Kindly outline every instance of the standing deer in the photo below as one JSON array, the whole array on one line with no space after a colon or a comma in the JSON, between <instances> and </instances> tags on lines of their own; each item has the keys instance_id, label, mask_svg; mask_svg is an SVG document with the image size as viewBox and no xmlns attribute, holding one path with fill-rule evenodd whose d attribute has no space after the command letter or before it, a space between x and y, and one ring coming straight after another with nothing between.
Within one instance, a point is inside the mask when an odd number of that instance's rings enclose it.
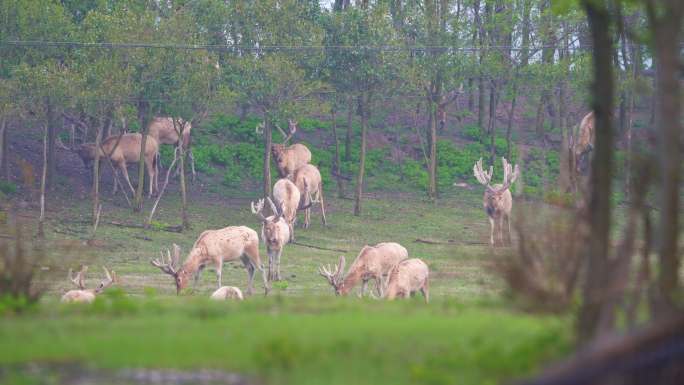
<instances>
[{"instance_id":1,"label":"standing deer","mask_svg":"<svg viewBox=\"0 0 684 385\"><path fill-rule=\"evenodd\" d=\"M575 171L580 175L586 175L589 169L590 159L590 155L593 150L593 146L595 138L595 116L593 110L584 116L579 126L579 129L574 138L572 145L572 152L574 157Z\"/></svg>"},{"instance_id":2,"label":"standing deer","mask_svg":"<svg viewBox=\"0 0 684 385\"><path fill-rule=\"evenodd\" d=\"M281 178L290 177L296 170L302 166L310 163L311 159L311 152L305 145L297 143L287 147L287 143L296 131L297 127L297 122L290 120L288 121L289 133L285 138L282 144L273 144L271 147L271 151L279 174Z\"/></svg>"},{"instance_id":3,"label":"standing deer","mask_svg":"<svg viewBox=\"0 0 684 385\"><path fill-rule=\"evenodd\" d=\"M415 292L420 291L423 295L426 303L429 303L429 270L427 265L420 259L415 258L404 260L393 267L389 274L386 293L386 299L391 300L398 298L410 298Z\"/></svg>"},{"instance_id":4,"label":"standing deer","mask_svg":"<svg viewBox=\"0 0 684 385\"><path fill-rule=\"evenodd\" d=\"M112 285L116 279L115 271L109 272L106 267L103 267L105 273L105 277L95 289L85 289L85 274L88 268L87 266L83 265L78 273L74 277L72 269L69 269L69 279L78 289L69 291L62 296L61 302L66 303L92 303L95 299L96 295L100 294L104 289Z\"/></svg>"},{"instance_id":5,"label":"standing deer","mask_svg":"<svg viewBox=\"0 0 684 385\"><path fill-rule=\"evenodd\" d=\"M407 258L408 254L407 250L402 246L396 243L390 242L385 243L380 243L374 246L364 246L350 267L346 275L344 274L345 260L345 256L340 256L338 263L334 271L329 267L321 266L318 273L325 278L335 291L336 295L347 295L360 280L362 283L360 296L363 296L366 292L367 285L369 280L374 279L376 286L376 290L379 297L383 297L383 276L389 273L393 266Z\"/></svg>"},{"instance_id":6,"label":"standing deer","mask_svg":"<svg viewBox=\"0 0 684 385\"><path fill-rule=\"evenodd\" d=\"M314 203L320 202L323 225L327 225L323 196L322 179L319 171L314 165L306 164L295 171L293 178L294 183L300 192L300 209L305 210L304 228L308 228L310 225L310 206Z\"/></svg>"},{"instance_id":7,"label":"standing deer","mask_svg":"<svg viewBox=\"0 0 684 385\"><path fill-rule=\"evenodd\" d=\"M127 170L127 163L138 163L140 160L140 154L142 135L138 133L132 133L122 135L110 136L101 143L101 148L99 152L100 157L109 156L114 168L115 174L122 173L130 189L135 193L135 190L131 184ZM158 180L157 157L159 148L158 143L154 138L148 136L146 140L144 156L144 160L147 171L149 175L149 197L158 190ZM92 170L92 163L96 155L95 143L85 143L80 145L77 149L73 150L58 142L64 148L71 151L75 151L81 158L87 168ZM115 181L114 186L114 193L116 192L117 184Z\"/></svg>"},{"instance_id":8,"label":"standing deer","mask_svg":"<svg viewBox=\"0 0 684 385\"><path fill-rule=\"evenodd\" d=\"M215 300L225 300L232 299L242 301L244 298L242 292L239 288L231 286L222 286L213 293L210 297L210 299Z\"/></svg>"},{"instance_id":9,"label":"standing deer","mask_svg":"<svg viewBox=\"0 0 684 385\"><path fill-rule=\"evenodd\" d=\"M168 249L165 257L163 251L160 258L151 261L152 265L158 268L163 272L174 277L177 293L186 288L191 277L194 277L193 289L196 285L201 272L208 264L213 264L216 271L218 287L222 286L221 282L223 262L241 259L248 273L248 285L247 294L252 295L254 276L258 268L261 272L266 296L270 288L267 282L266 273L260 260L258 248L259 241L256 231L244 226L233 226L217 230L206 230L197 239L183 264L179 267L180 254L181 250L177 244L173 245L173 257Z\"/></svg>"},{"instance_id":10,"label":"standing deer","mask_svg":"<svg viewBox=\"0 0 684 385\"><path fill-rule=\"evenodd\" d=\"M298 210L304 210L310 207L315 201L311 198L309 190L308 183L304 183L304 189L303 194L308 197L304 200L301 199L302 194L295 184L287 178L282 178L277 181L273 188L273 196L276 207L281 207L282 209L284 219L287 221L290 233L290 242L294 242L294 224L296 220ZM308 201L309 204L303 205L302 201Z\"/></svg>"},{"instance_id":11,"label":"standing deer","mask_svg":"<svg viewBox=\"0 0 684 385\"><path fill-rule=\"evenodd\" d=\"M264 206L264 199L260 199L257 203L251 202L251 211L261 220L262 224L261 234L267 249L269 259L268 276L268 281L277 281L281 280L280 269L280 260L283 249L290 239L290 226L283 216L282 206L278 210L270 198L267 198L272 211L274 214L266 218L262 213Z\"/></svg>"},{"instance_id":12,"label":"standing deer","mask_svg":"<svg viewBox=\"0 0 684 385\"><path fill-rule=\"evenodd\" d=\"M503 235L503 220L505 219L508 224L508 240L510 245L511 228L510 221L510 215L512 207L512 196L509 188L515 181L519 175L519 169L517 164L513 169L506 159L502 157L502 162L504 173L503 184L490 185L493 169L490 165L489 172L485 172L482 167L482 158L474 165L473 169L474 175L480 183L486 186L483 198L483 205L489 219L491 228L490 235L490 244L494 247L494 237L495 227L498 227L501 244L504 244Z\"/></svg>"},{"instance_id":13,"label":"standing deer","mask_svg":"<svg viewBox=\"0 0 684 385\"><path fill-rule=\"evenodd\" d=\"M190 146L191 142L191 133L192 127L191 122L178 118L176 118L177 123L183 127L182 142L180 139L179 130L177 130L174 124L174 118L170 117L155 117L150 123L148 127L148 135L156 139L159 144L167 144L177 146L181 142L190 160L191 170L194 180L196 173L194 159Z\"/></svg>"}]
</instances>

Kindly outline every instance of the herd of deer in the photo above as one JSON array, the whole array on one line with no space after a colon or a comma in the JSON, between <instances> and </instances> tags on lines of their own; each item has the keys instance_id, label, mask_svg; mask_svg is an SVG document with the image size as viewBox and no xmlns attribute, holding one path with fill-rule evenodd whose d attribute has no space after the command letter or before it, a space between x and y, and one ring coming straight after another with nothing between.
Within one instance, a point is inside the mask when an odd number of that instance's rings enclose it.
<instances>
[{"instance_id":1,"label":"herd of deer","mask_svg":"<svg viewBox=\"0 0 684 385\"><path fill-rule=\"evenodd\" d=\"M251 203L251 211L262 223L261 238L265 244L268 257L268 272L263 265L259 253L259 236L256 231L246 226L235 226L201 232L184 261L180 264L181 248L173 243L173 251L162 252L161 257L151 261L152 265L174 278L177 294L187 287L192 278L194 287L202 270L208 266L213 266L216 272L218 289L211 295L211 299L244 299L241 291L238 287L222 286L222 269L224 262L241 260L248 274L247 294L252 295L255 273L260 270L266 296L270 289L270 282L281 280L280 261L284 246L294 240L294 228L298 211L305 211L304 228L310 226L310 208L315 203L320 203L323 224L326 224L321 175L318 169L310 164L312 152L303 144L286 145L297 129L296 122L289 120L289 133L283 143L272 145L272 153L280 178L274 185L272 196ZM320 266L319 273L333 288L336 295L347 295L360 282L360 296L366 295L369 280L374 282L377 296L381 298L407 298L420 291L427 303L429 299L428 266L420 259L410 258L406 248L395 242L384 242L371 246L364 246L345 274L345 256L340 256L336 266ZM504 244L503 223L508 225L507 243L510 243L510 215L513 203L510 188L520 174L518 165L513 166L502 157L503 183L491 185L493 166L484 171L481 158L473 167L474 177L485 186L483 205L490 222L490 245L495 246L495 233L498 229L499 241ZM67 292L62 298L62 302L92 302L97 294L114 282L116 276L105 269L106 278L96 289L86 290L83 277L88 267L83 266L75 278L69 271L69 279L80 289ZM135 138L140 138L139 134L124 134L119 143L121 152L111 158L121 169L126 179L125 164L139 158L139 152L125 150L129 145L135 147ZM149 143L156 149L158 143L178 144L180 137L150 130L152 139ZM92 159L93 145L81 145L83 160ZM263 212L266 201L272 214L266 217ZM110 141L113 137L105 140L103 147L106 152ZM155 154L150 154L149 164L154 165ZM183 138L183 145L189 144L189 136ZM126 156L134 153L138 158ZM131 141L122 140L128 135Z\"/></svg>"}]
</instances>

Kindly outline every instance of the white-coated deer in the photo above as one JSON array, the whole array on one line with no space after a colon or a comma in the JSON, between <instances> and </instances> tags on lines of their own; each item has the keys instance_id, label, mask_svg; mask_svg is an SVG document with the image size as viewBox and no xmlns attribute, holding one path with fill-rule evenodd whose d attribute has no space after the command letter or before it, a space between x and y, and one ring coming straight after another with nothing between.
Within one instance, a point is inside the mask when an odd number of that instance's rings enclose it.
<instances>
[{"instance_id":1,"label":"white-coated deer","mask_svg":"<svg viewBox=\"0 0 684 385\"><path fill-rule=\"evenodd\" d=\"M243 226L234 226L216 230L206 230L197 239L183 264L179 266L181 248L177 244L173 245L173 256L168 249L166 255L162 252L161 258L150 261L152 265L158 268L163 272L174 277L177 293L187 287L190 278L194 278L194 285L196 286L199 275L207 265L213 265L216 271L218 287L221 287L222 269L224 261L242 260L248 274L248 285L247 294L252 295L254 277L257 269L261 271L266 296L270 288L267 281L266 273L260 260L258 247L259 241L257 233L253 229Z\"/></svg>"},{"instance_id":2,"label":"white-coated deer","mask_svg":"<svg viewBox=\"0 0 684 385\"><path fill-rule=\"evenodd\" d=\"M510 191L510 187L515 181L520 173L518 165L512 167L505 158L501 158L504 172L503 184L490 185L494 167L490 166L488 173L484 171L482 165L482 157L473 167L474 175L480 183L486 186L483 198L483 205L490 222L490 244L494 246L494 236L495 228L498 228L499 237L502 244L504 243L503 236L503 221L505 220L508 225L508 242L510 243L511 230L510 219L510 215L512 208L512 196Z\"/></svg>"},{"instance_id":3,"label":"white-coated deer","mask_svg":"<svg viewBox=\"0 0 684 385\"><path fill-rule=\"evenodd\" d=\"M389 274L386 293L386 298L390 300L397 298L410 298L415 292L420 291L423 295L426 302L429 302L429 270L427 265L420 259L415 258L402 261L393 267Z\"/></svg>"},{"instance_id":4,"label":"white-coated deer","mask_svg":"<svg viewBox=\"0 0 684 385\"><path fill-rule=\"evenodd\" d=\"M242 292L239 288L231 286L222 286L213 293L210 297L213 300L228 300L230 299L242 301L244 298Z\"/></svg>"},{"instance_id":5,"label":"white-coated deer","mask_svg":"<svg viewBox=\"0 0 684 385\"><path fill-rule=\"evenodd\" d=\"M280 178L289 177L300 167L311 162L311 151L304 145L299 143L287 146L287 143L296 131L297 127L297 122L290 120L288 121L289 133L281 144L274 144L271 146L271 150Z\"/></svg>"},{"instance_id":6,"label":"white-coated deer","mask_svg":"<svg viewBox=\"0 0 684 385\"><path fill-rule=\"evenodd\" d=\"M314 165L306 164L295 171L293 178L294 183L300 191L300 209L305 210L305 218L303 227L307 229L310 225L310 206L314 203L320 203L321 208L323 225L327 225L324 202L323 198L322 179L319 171Z\"/></svg>"},{"instance_id":7,"label":"white-coated deer","mask_svg":"<svg viewBox=\"0 0 684 385\"><path fill-rule=\"evenodd\" d=\"M138 163L140 160L140 154L142 135L137 133L133 133L121 135L110 136L101 143L101 148L99 152L100 157L109 156L116 173L121 172L123 175L131 191L135 192L128 175L127 168L127 163ZM145 166L149 175L149 197L158 190L158 180L157 157L159 148L158 143L154 138L148 136L146 139L144 157ZM92 169L92 163L96 155L96 147L94 143L85 143L74 149L69 148L58 141L61 147L68 150L76 152L81 158L88 169ZM114 186L114 192L116 192L117 184L115 181Z\"/></svg>"},{"instance_id":8,"label":"white-coated deer","mask_svg":"<svg viewBox=\"0 0 684 385\"><path fill-rule=\"evenodd\" d=\"M578 128L578 132L573 135L572 149L575 166L575 171L580 175L585 175L588 173L590 160L590 155L593 149L595 137L595 116L593 110L584 116Z\"/></svg>"},{"instance_id":9,"label":"white-coated deer","mask_svg":"<svg viewBox=\"0 0 684 385\"><path fill-rule=\"evenodd\" d=\"M267 253L269 258L268 277L268 281L277 281L281 280L280 269L280 261L283 249L290 239L290 227L284 217L282 207L278 210L271 199L267 197L273 215L266 217L262 213L264 206L264 199L260 199L257 203L251 202L251 211L259 218L262 223L261 234L267 249Z\"/></svg>"},{"instance_id":10,"label":"white-coated deer","mask_svg":"<svg viewBox=\"0 0 684 385\"><path fill-rule=\"evenodd\" d=\"M115 271L109 272L106 267L103 267L105 273L105 277L95 289L85 289L85 274L88 268L87 266L83 265L78 273L74 277L72 269L69 269L69 280L79 289L67 291L61 298L61 302L66 303L90 303L94 301L97 295L101 293L106 288L112 285L116 280L116 276Z\"/></svg>"},{"instance_id":11,"label":"white-coated deer","mask_svg":"<svg viewBox=\"0 0 684 385\"><path fill-rule=\"evenodd\" d=\"M321 266L318 273L325 278L334 289L337 295L347 295L360 280L362 284L360 296L365 294L368 282L371 279L375 280L377 293L379 297L383 297L383 276L389 273L393 266L407 258L408 254L407 250L402 246L396 243L390 242L380 243L374 246L364 246L350 267L345 277L344 269L345 265L345 257L340 255L338 263L334 270L329 267Z\"/></svg>"}]
</instances>

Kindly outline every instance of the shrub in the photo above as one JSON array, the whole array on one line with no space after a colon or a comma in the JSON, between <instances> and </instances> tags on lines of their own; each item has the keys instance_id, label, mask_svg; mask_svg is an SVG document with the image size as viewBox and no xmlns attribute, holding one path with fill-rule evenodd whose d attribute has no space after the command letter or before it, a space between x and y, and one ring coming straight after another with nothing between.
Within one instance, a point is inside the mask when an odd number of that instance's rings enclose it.
<instances>
[{"instance_id":1,"label":"shrub","mask_svg":"<svg viewBox=\"0 0 684 385\"><path fill-rule=\"evenodd\" d=\"M473 125L468 125L463 127L463 136L468 139L476 141L480 141L481 139L482 134L482 130L479 126Z\"/></svg>"},{"instance_id":2,"label":"shrub","mask_svg":"<svg viewBox=\"0 0 684 385\"><path fill-rule=\"evenodd\" d=\"M36 277L42 261L46 258L43 249L27 244L22 235L21 226L15 225L14 229L4 229L3 232L9 232L13 238L9 240L1 240L0 245L0 314L6 313L21 312L38 301L43 292L43 288L38 286Z\"/></svg>"},{"instance_id":3,"label":"shrub","mask_svg":"<svg viewBox=\"0 0 684 385\"><path fill-rule=\"evenodd\" d=\"M17 186L13 183L8 181L0 181L0 192L5 193L3 194L10 195L15 194L17 190Z\"/></svg>"}]
</instances>

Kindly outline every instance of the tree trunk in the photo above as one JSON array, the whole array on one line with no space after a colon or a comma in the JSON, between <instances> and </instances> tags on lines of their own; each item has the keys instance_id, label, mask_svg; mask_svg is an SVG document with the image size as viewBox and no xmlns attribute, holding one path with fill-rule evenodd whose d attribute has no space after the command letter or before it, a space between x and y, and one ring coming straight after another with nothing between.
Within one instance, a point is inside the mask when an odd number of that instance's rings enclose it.
<instances>
[{"instance_id":1,"label":"tree trunk","mask_svg":"<svg viewBox=\"0 0 684 385\"><path fill-rule=\"evenodd\" d=\"M345 142L345 161L349 162L351 159L351 145L353 130L353 124L354 102L353 98L350 94L348 97L347 122L347 126Z\"/></svg>"},{"instance_id":2,"label":"tree trunk","mask_svg":"<svg viewBox=\"0 0 684 385\"><path fill-rule=\"evenodd\" d=\"M94 226L98 220L98 215L100 204L100 196L99 191L100 183L100 151L96 150L93 165L93 169L92 173L93 177L92 184L92 222ZM99 128L96 136L95 145L96 149L100 149L104 132L104 125Z\"/></svg>"},{"instance_id":3,"label":"tree trunk","mask_svg":"<svg viewBox=\"0 0 684 385\"><path fill-rule=\"evenodd\" d=\"M45 197L47 178L47 171L49 166L48 161L48 133L49 131L47 123L44 128L43 141L43 155L42 159L43 163L41 179L40 190L40 213L38 227L38 238L43 239L45 236L44 230L45 214Z\"/></svg>"},{"instance_id":4,"label":"tree trunk","mask_svg":"<svg viewBox=\"0 0 684 385\"><path fill-rule=\"evenodd\" d=\"M488 131L490 138L490 164L494 164L496 157L495 139L496 137L496 113L498 102L498 93L497 86L493 80L490 85L490 100L488 126Z\"/></svg>"},{"instance_id":5,"label":"tree trunk","mask_svg":"<svg viewBox=\"0 0 684 385\"><path fill-rule=\"evenodd\" d=\"M361 144L359 164L359 168L357 177L356 194L355 198L354 215L358 217L361 213L361 209L363 188L363 184L365 169L366 145L366 139L368 127L368 123L370 112L370 95L368 91L364 91L359 97L361 99L359 104L361 116Z\"/></svg>"},{"instance_id":6,"label":"tree trunk","mask_svg":"<svg viewBox=\"0 0 684 385\"><path fill-rule=\"evenodd\" d=\"M613 325L601 325L601 318L613 319L602 314L605 297L605 282L610 278L608 266L611 222L611 194L613 146L613 125L612 121L613 101L613 80L610 14L605 7L591 0L584 0L583 4L586 10L593 43L593 79L592 88L593 100L592 104L596 119L595 138L595 151L591 166L590 187L590 196L587 217L590 235L587 243L586 274L583 292L583 301L578 320L578 334L580 341L587 342L599 333Z\"/></svg>"},{"instance_id":7,"label":"tree trunk","mask_svg":"<svg viewBox=\"0 0 684 385\"><path fill-rule=\"evenodd\" d=\"M145 148L146 146L150 112L149 111L149 106L148 102L141 100L138 104L138 115L140 123L142 136L138 169L138 184L135 197L134 211L141 212L143 208L144 198L145 164L144 160Z\"/></svg>"},{"instance_id":8,"label":"tree trunk","mask_svg":"<svg viewBox=\"0 0 684 385\"><path fill-rule=\"evenodd\" d=\"M508 120L506 132L507 148L507 159L511 160L512 150L512 144L511 146L512 138L512 131L513 121L516 109L518 88L517 81L517 70L516 74L513 81L514 81L512 92L512 96L511 105L508 116Z\"/></svg>"},{"instance_id":9,"label":"tree trunk","mask_svg":"<svg viewBox=\"0 0 684 385\"><path fill-rule=\"evenodd\" d=\"M438 118L437 113L437 103L433 100L429 100L430 124L429 130L430 134L430 149L429 178L428 195L430 199L435 200L437 197L437 183L436 179L437 165L437 150L436 146L437 136L437 131L436 126Z\"/></svg>"},{"instance_id":10,"label":"tree trunk","mask_svg":"<svg viewBox=\"0 0 684 385\"><path fill-rule=\"evenodd\" d=\"M680 79L682 67L680 61L680 39L682 27L681 19L684 15L684 4L679 0L671 0L663 3L664 13L657 12L652 2L647 4L648 16L658 69L656 73L657 89L657 109L656 122L658 142L660 188L660 217L659 232L660 236L659 253L660 263L658 283L662 303L658 306L658 313L664 314L673 311L676 307L679 284L680 257L678 249L679 219L681 208L679 203L682 154L681 98Z\"/></svg>"},{"instance_id":11,"label":"tree trunk","mask_svg":"<svg viewBox=\"0 0 684 385\"><path fill-rule=\"evenodd\" d=\"M272 133L271 120L268 111L265 111L264 114L264 145L263 168L263 192L265 197L271 197L271 176L270 163L271 155L272 137Z\"/></svg>"},{"instance_id":12,"label":"tree trunk","mask_svg":"<svg viewBox=\"0 0 684 385\"><path fill-rule=\"evenodd\" d=\"M7 134L6 136L7 128L7 120L4 116L0 118L0 171L1 177L5 177L5 180L10 181L6 174L8 174L6 170L8 169L7 163L8 161L6 141L7 143Z\"/></svg>"},{"instance_id":13,"label":"tree trunk","mask_svg":"<svg viewBox=\"0 0 684 385\"><path fill-rule=\"evenodd\" d=\"M179 162L179 168L180 172L179 177L180 181L181 203L181 214L182 226L184 230L190 229L191 225L189 219L187 209L187 192L184 166L185 154L185 146L182 139L178 143L180 157ZM178 119L174 118L174 125L178 127L177 131L180 138L183 138L184 131L187 123L185 121L181 122Z\"/></svg>"},{"instance_id":14,"label":"tree trunk","mask_svg":"<svg viewBox=\"0 0 684 385\"><path fill-rule=\"evenodd\" d=\"M47 173L47 187L51 188L54 186L56 170L56 138L57 126L53 102L48 98L46 98L47 128L47 160L48 164Z\"/></svg>"},{"instance_id":15,"label":"tree trunk","mask_svg":"<svg viewBox=\"0 0 684 385\"><path fill-rule=\"evenodd\" d=\"M331 109L332 131L335 145L335 150L333 170L334 170L337 183L338 195L339 198L344 198L344 187L343 182L341 176L341 171L340 162L341 164L340 147L339 138L337 132L336 111L336 107L333 103L333 107Z\"/></svg>"}]
</instances>

